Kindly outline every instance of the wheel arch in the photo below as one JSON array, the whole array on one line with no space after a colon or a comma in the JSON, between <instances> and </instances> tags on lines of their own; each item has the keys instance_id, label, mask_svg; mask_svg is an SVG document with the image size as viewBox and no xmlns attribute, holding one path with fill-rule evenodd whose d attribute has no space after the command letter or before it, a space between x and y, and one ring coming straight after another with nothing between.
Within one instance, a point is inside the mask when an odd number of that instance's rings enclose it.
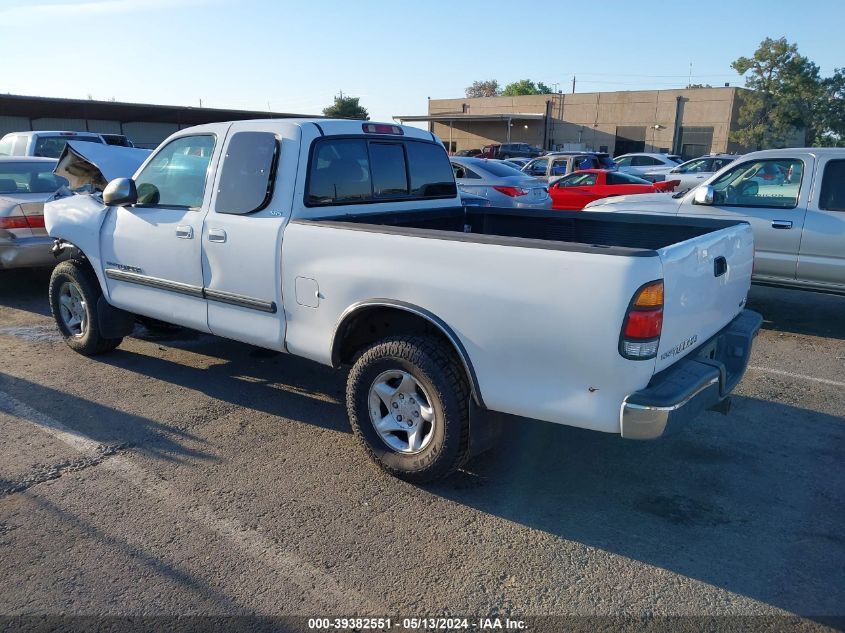
<instances>
[{"instance_id":1,"label":"wheel arch","mask_svg":"<svg viewBox=\"0 0 845 633\"><path fill-rule=\"evenodd\" d=\"M334 368L352 361L354 354L364 346L390 334L401 333L432 333L442 338L453 350L460 360L467 378L473 399L480 407L485 408L477 377L470 357L463 343L454 331L444 320L425 308L406 302L388 299L372 299L352 304L341 314L334 332L331 350L331 361Z\"/></svg>"}]
</instances>

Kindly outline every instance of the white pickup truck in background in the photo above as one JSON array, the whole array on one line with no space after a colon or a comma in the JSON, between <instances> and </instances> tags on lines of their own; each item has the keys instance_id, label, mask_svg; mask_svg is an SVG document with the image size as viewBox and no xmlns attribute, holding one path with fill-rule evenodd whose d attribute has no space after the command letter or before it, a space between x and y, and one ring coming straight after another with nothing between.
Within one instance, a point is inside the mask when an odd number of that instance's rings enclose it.
<instances>
[{"instance_id":1,"label":"white pickup truck in background","mask_svg":"<svg viewBox=\"0 0 845 633\"><path fill-rule=\"evenodd\" d=\"M760 284L841 294L845 294L845 148L791 148L750 153L736 160L693 189L673 196L657 195L623 196L605 199L588 204L587 211L656 214L747 221L753 228L756 253L753 281ZM654 221L661 224L663 217Z\"/></svg>"},{"instance_id":2,"label":"white pickup truck in background","mask_svg":"<svg viewBox=\"0 0 845 633\"><path fill-rule=\"evenodd\" d=\"M446 151L433 135L417 128L357 121L291 119L211 124L179 131L163 143L131 178L116 179L101 194L75 196L47 204L45 224L59 251L73 256L56 267L50 282L50 302L58 326L70 347L88 356L115 348L132 331L136 314L337 366L349 366L346 403L351 426L371 457L388 472L418 482L445 476L488 445L496 426L496 412L640 438L661 436L670 419L688 418L704 408L722 407L744 372L761 316L744 309L751 276L753 251L751 227L745 222L670 217L657 223L644 216L462 207Z\"/></svg>"}]
</instances>

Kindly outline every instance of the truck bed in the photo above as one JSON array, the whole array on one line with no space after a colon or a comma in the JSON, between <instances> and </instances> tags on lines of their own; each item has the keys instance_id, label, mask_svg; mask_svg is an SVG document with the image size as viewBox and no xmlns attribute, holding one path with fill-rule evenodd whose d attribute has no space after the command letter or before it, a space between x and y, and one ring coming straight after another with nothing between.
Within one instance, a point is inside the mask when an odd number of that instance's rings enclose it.
<instances>
[{"instance_id":1,"label":"truck bed","mask_svg":"<svg viewBox=\"0 0 845 633\"><path fill-rule=\"evenodd\" d=\"M740 222L700 218L655 216L557 211L532 211L503 208L464 208L458 207L408 212L379 213L329 217L295 221L314 223L355 230L383 232L438 239L446 239L538 248L579 251L598 251L608 254L650 256L657 250L735 225Z\"/></svg>"}]
</instances>

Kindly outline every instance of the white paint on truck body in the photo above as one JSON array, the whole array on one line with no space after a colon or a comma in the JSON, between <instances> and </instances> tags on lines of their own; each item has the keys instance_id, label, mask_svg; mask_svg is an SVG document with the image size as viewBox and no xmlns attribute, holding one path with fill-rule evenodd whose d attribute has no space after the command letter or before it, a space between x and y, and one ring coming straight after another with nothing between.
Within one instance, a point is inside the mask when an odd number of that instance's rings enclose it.
<instances>
[{"instance_id":1,"label":"white paint on truck body","mask_svg":"<svg viewBox=\"0 0 845 633\"><path fill-rule=\"evenodd\" d=\"M485 407L496 411L607 432L620 433L620 407L627 396L646 387L655 372L674 363L694 348L665 360L627 360L619 354L620 328L635 291L648 282L665 279L667 299L661 352L694 333L702 341L724 327L738 313L748 287L753 245L746 224L715 230L642 257L600 252L602 248L542 248L457 240L444 230L425 237L318 223L313 219L460 207L460 196L440 199L379 202L365 204L307 207L304 200L312 142L324 135L362 136L362 121L272 120L213 124L183 130L167 139L138 172L171 142L190 135L214 135L202 204L196 208L105 207L96 196L76 196L47 205L46 222L50 234L76 244L91 261L108 301L118 308L332 365L332 343L343 314L360 302L403 302L439 317L464 347ZM271 201L261 210L244 215L215 212L220 174L232 135L240 130L273 132L281 150ZM114 270L140 274L176 285L175 290L124 281ZM713 281L713 257L726 257L730 274ZM404 137L433 141L425 130L403 127ZM233 295L251 298L260 309L222 300ZM318 296L306 299L296 296L307 288Z\"/></svg>"}]
</instances>

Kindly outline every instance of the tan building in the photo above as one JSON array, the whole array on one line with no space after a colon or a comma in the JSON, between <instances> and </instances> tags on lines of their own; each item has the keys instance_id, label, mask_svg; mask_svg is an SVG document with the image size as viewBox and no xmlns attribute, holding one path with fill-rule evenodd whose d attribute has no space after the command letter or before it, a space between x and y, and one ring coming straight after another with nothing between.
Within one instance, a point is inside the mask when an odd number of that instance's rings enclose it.
<instances>
[{"instance_id":1,"label":"tan building","mask_svg":"<svg viewBox=\"0 0 845 633\"><path fill-rule=\"evenodd\" d=\"M452 152L482 147L488 144L508 142L525 142L547 150L581 150L606 151L615 156L630 152L669 152L689 158L712 152L740 152L748 149L729 142L729 133L736 129L740 104L746 89L734 87L534 95L526 96L429 100L428 114L424 116L395 116L401 122L428 122L430 130L439 137ZM795 144L804 144L801 137Z\"/></svg>"}]
</instances>

